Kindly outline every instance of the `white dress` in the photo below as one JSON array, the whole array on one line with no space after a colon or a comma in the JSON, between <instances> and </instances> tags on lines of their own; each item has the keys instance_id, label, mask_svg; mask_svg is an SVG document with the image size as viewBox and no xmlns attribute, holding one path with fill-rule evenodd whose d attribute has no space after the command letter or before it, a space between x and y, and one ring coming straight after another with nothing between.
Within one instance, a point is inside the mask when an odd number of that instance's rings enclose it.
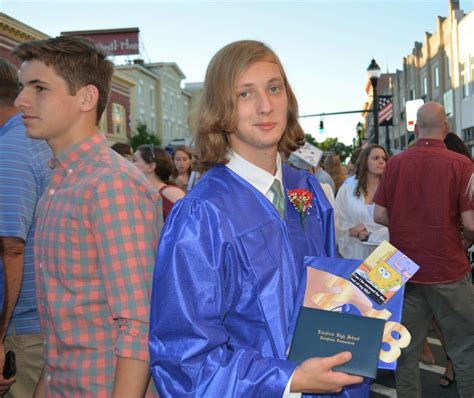
<instances>
[{"instance_id":1,"label":"white dress","mask_svg":"<svg viewBox=\"0 0 474 398\"><path fill-rule=\"evenodd\" d=\"M339 252L344 258L359 259L364 259L384 240L389 240L388 228L374 222L373 217L373 205L366 205L362 194L358 199L353 193L357 184L357 180L353 179L350 181L346 181L340 188L335 200L336 236ZM350 236L349 229L359 224L364 224L370 234L367 242L362 242L358 238Z\"/></svg>"}]
</instances>

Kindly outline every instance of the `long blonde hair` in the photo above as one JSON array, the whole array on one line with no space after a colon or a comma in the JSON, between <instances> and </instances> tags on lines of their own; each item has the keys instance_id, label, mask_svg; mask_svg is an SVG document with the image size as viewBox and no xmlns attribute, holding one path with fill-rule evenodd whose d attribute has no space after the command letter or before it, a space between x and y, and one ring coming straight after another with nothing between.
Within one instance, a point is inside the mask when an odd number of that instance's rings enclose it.
<instances>
[{"instance_id":1,"label":"long blonde hair","mask_svg":"<svg viewBox=\"0 0 474 398\"><path fill-rule=\"evenodd\" d=\"M245 40L232 43L224 47L215 54L210 63L207 70L203 90L198 105L190 119L190 124L195 134L195 148L196 166L200 171L204 171L217 164L224 164L228 163L227 154L230 149L230 141L229 134L235 133L238 123L237 108L236 81L254 62L267 61L277 64L284 82L288 101L287 125L282 138L278 146L279 151L287 154L292 152L304 144L304 132L298 122L298 107L296 98L288 82L287 77L280 61L275 53L263 43L258 41Z\"/></svg>"}]
</instances>

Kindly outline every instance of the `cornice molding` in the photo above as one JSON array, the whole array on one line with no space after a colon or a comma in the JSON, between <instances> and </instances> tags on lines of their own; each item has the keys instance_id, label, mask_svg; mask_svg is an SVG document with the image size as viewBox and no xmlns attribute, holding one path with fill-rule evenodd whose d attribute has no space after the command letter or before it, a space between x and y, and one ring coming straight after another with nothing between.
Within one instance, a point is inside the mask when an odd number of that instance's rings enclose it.
<instances>
[{"instance_id":1,"label":"cornice molding","mask_svg":"<svg viewBox=\"0 0 474 398\"><path fill-rule=\"evenodd\" d=\"M19 43L30 40L41 39L45 39L49 37L49 36L5 14L0 12L0 36L4 36L13 40Z\"/></svg>"}]
</instances>

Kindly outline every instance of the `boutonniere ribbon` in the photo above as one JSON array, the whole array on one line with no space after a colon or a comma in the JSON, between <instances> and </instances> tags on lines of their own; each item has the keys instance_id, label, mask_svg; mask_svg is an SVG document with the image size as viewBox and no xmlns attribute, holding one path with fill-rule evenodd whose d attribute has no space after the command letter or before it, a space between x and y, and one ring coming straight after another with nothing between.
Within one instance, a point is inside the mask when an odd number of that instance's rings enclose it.
<instances>
[{"instance_id":1,"label":"boutonniere ribbon","mask_svg":"<svg viewBox=\"0 0 474 398\"><path fill-rule=\"evenodd\" d=\"M299 189L294 189L292 190L288 190L288 197L290 201L298 212L300 216L303 229L304 231L304 223L305 215L307 215L312 205L313 194L307 190Z\"/></svg>"}]
</instances>

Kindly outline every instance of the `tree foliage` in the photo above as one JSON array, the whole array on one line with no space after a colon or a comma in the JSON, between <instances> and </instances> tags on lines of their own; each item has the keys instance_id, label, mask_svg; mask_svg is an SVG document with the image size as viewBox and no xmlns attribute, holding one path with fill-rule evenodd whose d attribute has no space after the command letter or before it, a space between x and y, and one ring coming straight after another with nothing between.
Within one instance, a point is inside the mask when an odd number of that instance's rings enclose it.
<instances>
[{"instance_id":1,"label":"tree foliage","mask_svg":"<svg viewBox=\"0 0 474 398\"><path fill-rule=\"evenodd\" d=\"M315 138L310 134L305 134L305 138L306 142L307 142L312 145L317 147L318 145L318 144Z\"/></svg>"},{"instance_id":2,"label":"tree foliage","mask_svg":"<svg viewBox=\"0 0 474 398\"><path fill-rule=\"evenodd\" d=\"M351 156L353 150L353 146L348 146L341 142L339 142L337 138L328 138L322 142L318 142L313 136L309 134L305 134L306 141L310 144L317 147L325 152L333 152L338 155L341 161L344 162L347 158Z\"/></svg>"},{"instance_id":3,"label":"tree foliage","mask_svg":"<svg viewBox=\"0 0 474 398\"><path fill-rule=\"evenodd\" d=\"M158 147L161 146L162 143L160 138L148 130L146 124L139 123L136 129L136 133L130 139L130 144L134 152L140 145L145 144L152 144Z\"/></svg>"}]
</instances>

